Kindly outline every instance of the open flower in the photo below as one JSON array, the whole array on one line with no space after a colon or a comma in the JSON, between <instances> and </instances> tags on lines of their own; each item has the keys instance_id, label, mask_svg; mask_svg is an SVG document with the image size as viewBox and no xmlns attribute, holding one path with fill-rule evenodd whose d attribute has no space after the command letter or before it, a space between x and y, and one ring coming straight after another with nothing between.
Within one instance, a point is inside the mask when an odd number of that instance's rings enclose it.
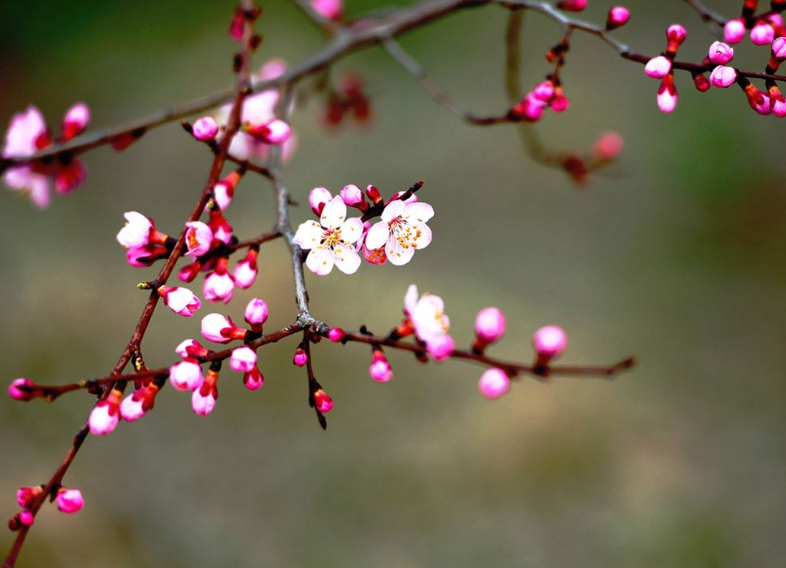
<instances>
[{"instance_id":1,"label":"open flower","mask_svg":"<svg viewBox=\"0 0 786 568\"><path fill-rule=\"evenodd\" d=\"M36 162L10 168L3 175L4 182L12 189L27 192L34 205L43 208L49 205L50 198L50 181L54 179L56 191L61 194L69 193L84 181L86 174L86 169L80 160L73 157L69 160L53 160L46 163ZM37 107L30 105L25 112L15 114L6 133L5 144L2 151L2 158L23 158L45 149L56 141L47 126L43 116ZM89 108L80 102L67 111L63 124L63 129L59 141L66 141L82 133L86 127L89 120Z\"/></svg>"},{"instance_id":2,"label":"open flower","mask_svg":"<svg viewBox=\"0 0 786 568\"><path fill-rule=\"evenodd\" d=\"M400 200L394 200L386 206L381 216L381 221L372 226L365 238L365 246L369 249L374 250L384 247L387 258L395 265L401 266L409 262L414 254L415 250L423 249L429 245L432 239L432 232L426 224L434 215L434 210L430 205L421 202L407 203Z\"/></svg>"},{"instance_id":3,"label":"open flower","mask_svg":"<svg viewBox=\"0 0 786 568\"><path fill-rule=\"evenodd\" d=\"M335 196L323 209L319 223L312 221L308 221L300 225L293 241L304 250L311 250L305 262L311 271L319 275L325 275L331 272L334 265L346 274L352 274L357 271L361 261L359 256L353 245L360 237L363 229L363 224L359 218L355 218L346 220L347 209L345 204L340 196Z\"/></svg>"},{"instance_id":4,"label":"open flower","mask_svg":"<svg viewBox=\"0 0 786 568\"><path fill-rule=\"evenodd\" d=\"M213 242L213 232L209 226L202 222L196 221L186 223L186 238L185 240L187 248L186 256L192 256L196 257L201 256L209 251Z\"/></svg>"},{"instance_id":5,"label":"open flower","mask_svg":"<svg viewBox=\"0 0 786 568\"><path fill-rule=\"evenodd\" d=\"M441 352L445 344L444 338L448 333L450 326L450 320L444 312L444 302L441 297L432 294L426 293L419 297L417 285L409 285L404 301L404 310L418 339L426 343L429 352Z\"/></svg>"}]
</instances>

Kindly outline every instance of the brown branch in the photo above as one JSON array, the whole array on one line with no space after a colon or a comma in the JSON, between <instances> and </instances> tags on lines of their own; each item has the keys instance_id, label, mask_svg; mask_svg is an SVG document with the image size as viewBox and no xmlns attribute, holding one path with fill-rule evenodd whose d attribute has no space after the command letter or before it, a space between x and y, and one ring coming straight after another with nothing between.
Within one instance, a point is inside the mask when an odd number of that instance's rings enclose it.
<instances>
[{"instance_id":1,"label":"brown branch","mask_svg":"<svg viewBox=\"0 0 786 568\"><path fill-rule=\"evenodd\" d=\"M218 180L226 160L232 138L240 126L242 104L249 91L251 44L254 33L253 22L246 20L243 37L243 45L237 83L235 90L234 101L226 133L220 145L220 151L215 157L209 174L198 201L187 221L195 221L201 216L210 197L213 187ZM120 375L135 353L139 351L143 339L159 300L158 293L152 291L129 341L110 375ZM64 459L44 488L42 494L31 502L27 508L35 515L46 500L56 491L90 430L86 422L79 431ZM157 279L160 284L165 284L171 275L183 249L186 233L185 228L181 233L171 254L159 273ZM13 568L30 528L22 525L2 568ZM122 379L118 379L106 385L100 399L104 400ZM243 0L244 9L250 10L253 6L253 0Z\"/></svg>"}]
</instances>

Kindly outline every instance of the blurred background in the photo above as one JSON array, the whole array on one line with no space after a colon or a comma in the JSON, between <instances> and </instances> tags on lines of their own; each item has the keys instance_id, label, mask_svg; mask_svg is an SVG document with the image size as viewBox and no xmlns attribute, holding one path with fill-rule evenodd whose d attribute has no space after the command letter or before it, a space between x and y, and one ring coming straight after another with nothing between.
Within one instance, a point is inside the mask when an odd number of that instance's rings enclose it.
<instances>
[{"instance_id":1,"label":"blurred background","mask_svg":"<svg viewBox=\"0 0 786 568\"><path fill-rule=\"evenodd\" d=\"M539 166L523 153L514 127L471 128L435 102L377 48L343 59L336 72L357 71L365 78L375 106L374 128L346 127L331 135L318 124L324 104L315 98L293 118L300 145L285 174L296 199L305 205L310 187L377 184L387 195L423 178L422 198L435 206L434 243L404 268L363 266L356 276L308 277L314 314L330 323L384 333L399 322L403 295L409 283L444 297L458 344L469 345L476 310L494 304L507 313L510 332L490 353L515 360L531 359L530 335L543 324L558 323L571 335L564 363L609 364L635 353L640 364L615 382L565 378L545 385L524 379L503 399L490 404L475 387L482 368L462 363L422 366L405 354L389 352L396 378L378 385L366 374L371 355L364 346L322 343L313 349L316 374L337 403L322 433L306 400L306 373L290 365L295 340L259 351L266 386L252 394L228 368L221 377L221 401L208 419L193 415L188 396L165 388L151 415L104 438L90 437L64 481L82 490L88 505L72 518L45 506L24 548L19 567L429 567L624 568L782 566L786 547L786 289L786 202L783 123L753 114L738 89L700 94L679 74L680 103L674 115L663 116L655 106L656 83L594 38L576 34L563 78L572 106L563 116L549 114L538 129L549 146L587 150L600 132L615 129L627 140L623 158L580 190L563 173ZM162 230L177 233L208 173L210 155L174 124L153 131L122 154L102 147L84 156L90 175L83 186L42 213L10 191L2 191L0 376L58 384L107 374L126 344L146 296L134 287L157 271L129 268L115 237L129 209L151 215ZM55 127L72 102L89 103L95 128L120 123L230 85L233 44L226 33L234 2L191 1L0 3L0 116L4 122L33 102ZM503 81L505 10L485 7L449 17L401 41L461 103L483 115L506 109ZM92 406L92 397L72 394L53 404L20 404L0 396L0 511L5 519L16 513L15 489L47 480ZM689 27L684 59L699 60L714 37L683 2L627 1L634 17L617 35L645 54L663 50L665 26L678 20ZM258 26L266 38L256 61L278 56L297 63L321 45L322 35L286 0L271 0ZM282 242L262 247L259 280L223 311L237 317L253 294L269 301L273 330L294 318L290 265ZM241 239L264 232L273 224L272 193L265 181L248 176L227 215ZM174 348L185 337L198 337L199 319L187 320L160 309L143 346L147 362L159 367L175 361ZM560 34L555 24L531 13L526 23L522 72L528 88L549 71L542 55ZM741 68L763 69L768 52L745 41L735 60ZM388 5L384 0L346 0L349 17ZM601 23L611 3L595 1L581 17ZM738 13L740 1L709 2L727 16ZM297 224L312 215L303 205L292 213ZM0 549L5 555L14 535L2 530Z\"/></svg>"}]
</instances>

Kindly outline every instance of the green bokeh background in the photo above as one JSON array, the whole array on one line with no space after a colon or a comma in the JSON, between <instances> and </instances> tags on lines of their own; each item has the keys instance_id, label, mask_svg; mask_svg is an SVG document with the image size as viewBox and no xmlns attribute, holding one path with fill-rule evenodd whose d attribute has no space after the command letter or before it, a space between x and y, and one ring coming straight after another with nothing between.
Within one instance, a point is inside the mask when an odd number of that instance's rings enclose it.
<instances>
[{"instance_id":1,"label":"green bokeh background","mask_svg":"<svg viewBox=\"0 0 786 568\"><path fill-rule=\"evenodd\" d=\"M627 141L624 158L582 190L525 157L513 127L473 128L437 105L377 48L342 60L337 70L357 70L366 78L377 111L374 129L327 134L316 123L320 105L314 100L293 119L301 144L285 175L300 203L314 185L377 184L386 194L425 178L424 199L435 205L434 243L404 268L366 266L355 276L308 277L314 314L328 322L383 331L397 323L408 283L444 296L459 345L471 342L474 313L488 304L505 309L510 333L493 354L527 361L532 331L548 322L563 325L572 337L566 363L610 363L633 353L640 359L636 370L613 383L575 379L518 383L507 398L490 404L476 394L480 368L458 362L424 367L403 354L390 353L396 379L382 386L367 378L368 350L322 343L314 349L316 372L337 403L324 434L307 405L304 373L290 364L294 342L264 348L260 357L267 385L252 394L226 369L216 410L208 419L193 415L187 396L166 388L150 416L105 438L89 438L65 481L83 490L88 506L72 518L45 507L24 549L19 567L411 567L640 568L781 567L786 551L786 328L786 207L783 123L752 114L738 89L698 94L682 75L680 108L670 117L656 111L656 84L595 39L577 34L563 78L573 105L566 114L545 119L539 131L550 145L586 149L601 130L618 130ZM90 178L79 190L42 213L9 192L2 193L1 377L29 376L41 383L60 383L106 374L125 345L146 296L133 287L155 271L130 269L114 239L125 210L144 211L165 231L177 232L207 174L210 157L175 124L154 131L122 154L101 148L85 156ZM121 122L229 85L233 45L225 35L232 2L180 0L124 2L80 1L0 4L0 118L36 103L54 126L72 101L89 102L95 127ZM464 105L487 115L504 109L503 66L504 9L482 8L457 15L405 37L404 43ZM71 395L53 404L0 402L0 510L5 518L16 513L15 488L47 480L91 406L90 396ZM674 20L689 24L686 58L699 59L712 38L685 4L629 1L634 19L617 35L647 54L662 50L664 28ZM321 44L320 34L285 0L265 2L261 56L300 61ZM260 277L252 292L271 304L271 329L290 322L294 314L289 263L281 242L262 248ZM249 176L228 215L240 237L255 235L273 225L273 198L267 183ZM145 342L146 361L155 366L171 363L179 340L198 335L198 323L161 310ZM548 69L541 54L559 36L556 25L532 14L526 26L525 84L534 84ZM738 50L740 66L763 68L767 50L746 44ZM347 0L352 16L386 4L380 0ZM584 17L602 21L609 3L596 1ZM228 312L238 316L251 293L238 293ZM739 10L736 0L709 3L729 15ZM307 207L294 210L295 223L309 218ZM0 549L7 550L13 535L2 531Z\"/></svg>"}]
</instances>

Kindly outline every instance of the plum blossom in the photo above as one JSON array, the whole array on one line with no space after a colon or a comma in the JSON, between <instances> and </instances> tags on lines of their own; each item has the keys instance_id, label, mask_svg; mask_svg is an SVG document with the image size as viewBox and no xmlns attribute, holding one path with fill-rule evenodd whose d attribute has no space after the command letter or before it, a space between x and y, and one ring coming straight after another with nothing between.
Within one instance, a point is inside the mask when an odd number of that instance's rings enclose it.
<instances>
[{"instance_id":1,"label":"plum blossom","mask_svg":"<svg viewBox=\"0 0 786 568\"><path fill-rule=\"evenodd\" d=\"M173 365L170 369L170 382L175 389L182 391L192 391L198 388L204 380L201 368L198 363L191 361L183 361Z\"/></svg>"},{"instance_id":2,"label":"plum blossom","mask_svg":"<svg viewBox=\"0 0 786 568\"><path fill-rule=\"evenodd\" d=\"M11 189L26 192L34 205L44 209L49 205L51 180L55 181L55 190L60 194L66 194L72 191L86 179L86 169L80 160L73 157L69 160L54 160L47 163L35 162L9 168L3 175L3 180ZM2 158L23 158L45 149L55 142L42 114L37 107L30 105L25 111L14 115L6 132L5 143L2 152ZM65 116L59 141L67 141L80 134L85 130L90 117L89 108L81 102L69 109Z\"/></svg>"},{"instance_id":3,"label":"plum blossom","mask_svg":"<svg viewBox=\"0 0 786 568\"><path fill-rule=\"evenodd\" d=\"M482 395L489 400L497 399L503 396L510 390L511 382L509 376L502 370L495 367L484 372L479 381L478 386Z\"/></svg>"},{"instance_id":4,"label":"plum blossom","mask_svg":"<svg viewBox=\"0 0 786 568\"><path fill-rule=\"evenodd\" d=\"M311 271L319 275L325 275L331 272L334 265L346 274L354 274L360 265L360 258L353 244L359 240L362 234L363 224L359 217L346 220L347 208L340 196L336 196L324 207L320 219L320 223L313 221L308 221L300 225L294 238L294 242L305 250L311 250L306 260L306 264Z\"/></svg>"},{"instance_id":5,"label":"plum blossom","mask_svg":"<svg viewBox=\"0 0 786 568\"><path fill-rule=\"evenodd\" d=\"M434 209L424 202L406 203L400 200L393 200L386 206L381 216L381 221L372 226L365 239L365 246L369 249L374 250L384 247L386 255L392 264L399 266L406 264L410 261L416 250L426 248L432 240L432 232L426 223L434 216Z\"/></svg>"},{"instance_id":6,"label":"plum blossom","mask_svg":"<svg viewBox=\"0 0 786 568\"><path fill-rule=\"evenodd\" d=\"M119 406L122 392L114 388L106 399L100 400L91 411L88 422L91 433L95 435L106 435L112 432L118 425L120 418Z\"/></svg>"},{"instance_id":7,"label":"plum blossom","mask_svg":"<svg viewBox=\"0 0 786 568\"><path fill-rule=\"evenodd\" d=\"M69 489L62 487L57 491L56 502L58 510L64 513L71 514L76 513L84 507L84 500L80 490L72 488Z\"/></svg>"},{"instance_id":8,"label":"plum blossom","mask_svg":"<svg viewBox=\"0 0 786 568\"><path fill-rule=\"evenodd\" d=\"M206 254L211 248L213 241L213 232L207 224L199 221L186 222L186 241L187 251L184 256L192 256L197 257Z\"/></svg>"},{"instance_id":9,"label":"plum blossom","mask_svg":"<svg viewBox=\"0 0 786 568\"><path fill-rule=\"evenodd\" d=\"M444 344L443 337L447 335L450 327L450 319L444 312L444 302L441 297L432 294L426 293L419 297L417 285L411 284L408 289L404 299L404 310L412 329L417 337L426 344L429 352L435 351L441 354Z\"/></svg>"},{"instance_id":10,"label":"plum blossom","mask_svg":"<svg viewBox=\"0 0 786 568\"><path fill-rule=\"evenodd\" d=\"M158 295L163 298L165 304L174 312L184 317L192 317L201 307L201 301L196 295L187 288L177 287L160 286L157 290Z\"/></svg>"}]
</instances>

